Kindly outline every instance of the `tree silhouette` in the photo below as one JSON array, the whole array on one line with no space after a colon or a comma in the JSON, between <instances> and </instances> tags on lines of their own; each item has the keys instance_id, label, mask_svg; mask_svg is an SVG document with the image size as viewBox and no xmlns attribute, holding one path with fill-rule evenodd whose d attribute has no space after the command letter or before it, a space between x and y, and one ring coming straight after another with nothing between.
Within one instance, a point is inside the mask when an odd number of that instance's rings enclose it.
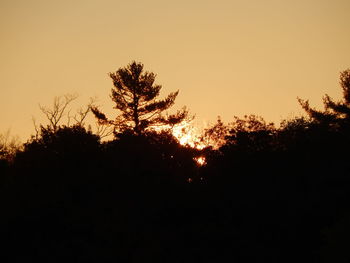
<instances>
[{"instance_id":1,"label":"tree silhouette","mask_svg":"<svg viewBox=\"0 0 350 263\"><path fill-rule=\"evenodd\" d=\"M226 137L228 145L234 146L234 148L238 147L242 150L250 152L266 151L272 146L273 142L273 136L276 130L274 124L275 123L267 123L262 117L254 115L246 115L242 118L235 116L233 122L229 123L229 135Z\"/></svg>"},{"instance_id":2,"label":"tree silhouette","mask_svg":"<svg viewBox=\"0 0 350 263\"><path fill-rule=\"evenodd\" d=\"M350 262L348 253L350 228L349 158L347 153L350 146L350 69L341 73L340 82L344 95L338 103L325 96L325 110L311 109L307 101L301 101L308 115L285 120L277 127L257 115L246 115L225 124L219 117L215 124L204 130L202 142L212 146L201 150L180 144L170 129L152 130L155 125L175 125L181 118L181 112L173 117L161 113L174 103L177 92L171 94L163 100L156 100L161 87L154 84L154 74L142 72L144 66L135 62L111 75L115 83L112 98L121 114L116 120L110 121L94 105L94 112L100 123L115 129L117 138L102 142L100 136L85 128L85 118L92 103L70 116L69 97L56 98L52 107L41 107L48 121L46 126L39 125L37 135L21 146L8 133L0 134L0 203L2 214L0 221L1 262L45 261L54 262L73 259L77 262L145 262L227 262L297 262L301 258L308 262ZM198 166L195 159L205 156L205 165Z\"/></svg>"},{"instance_id":3,"label":"tree silhouette","mask_svg":"<svg viewBox=\"0 0 350 263\"><path fill-rule=\"evenodd\" d=\"M323 97L324 111L320 111L310 107L308 100L304 100L297 98L302 107L310 117L320 123L331 125L333 127L337 127L340 125L349 125L350 117L350 68L340 73L340 84L343 91L343 99L340 101L335 101L327 94Z\"/></svg>"},{"instance_id":4,"label":"tree silhouette","mask_svg":"<svg viewBox=\"0 0 350 263\"><path fill-rule=\"evenodd\" d=\"M176 113L171 115L165 115L161 114L172 106L178 94L178 91L171 93L163 100L157 100L162 86L154 83L156 75L151 72L144 71L144 65L135 61L123 68L119 68L115 73L110 73L109 75L113 81L113 86L111 93L111 98L115 104L115 108L122 113L113 120L108 120L106 116L96 107L92 107L92 111L100 123L105 123L113 125L116 132L132 131L133 134L140 135L149 128L156 126L168 125L173 126L184 120L188 115L188 111L184 108Z\"/></svg>"}]
</instances>

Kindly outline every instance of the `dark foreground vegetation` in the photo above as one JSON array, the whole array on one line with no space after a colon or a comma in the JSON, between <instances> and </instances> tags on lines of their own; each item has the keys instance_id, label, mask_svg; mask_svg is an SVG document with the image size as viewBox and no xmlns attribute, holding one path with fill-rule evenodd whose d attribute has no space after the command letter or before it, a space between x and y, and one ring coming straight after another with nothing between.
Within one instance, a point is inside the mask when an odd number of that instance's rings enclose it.
<instances>
[{"instance_id":1,"label":"dark foreground vegetation","mask_svg":"<svg viewBox=\"0 0 350 263\"><path fill-rule=\"evenodd\" d=\"M102 143L99 137L81 125L45 127L10 158L3 151L0 163L1 241L1 262L146 262L349 262L350 208L350 163L349 159L350 139L350 70L341 74L341 84L344 94L343 100L337 103L325 95L325 110L319 111L311 108L307 101L299 101L309 116L284 121L279 128L255 116L234 119L233 123L223 124L220 120L203 135L203 141L216 142L221 146L217 149L209 147L202 150L181 146L169 132L158 132L144 131L138 126L136 131L126 129L119 133L115 132L114 140ZM194 159L204 155L207 163L201 167Z\"/></svg>"}]
</instances>

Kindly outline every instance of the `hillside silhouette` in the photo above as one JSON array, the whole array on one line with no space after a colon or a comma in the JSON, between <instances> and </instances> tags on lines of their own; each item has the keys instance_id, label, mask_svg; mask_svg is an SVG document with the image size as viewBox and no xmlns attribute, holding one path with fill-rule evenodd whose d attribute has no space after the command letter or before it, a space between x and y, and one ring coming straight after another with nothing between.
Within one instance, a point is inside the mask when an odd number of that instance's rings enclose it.
<instances>
[{"instance_id":1,"label":"hillside silhouette","mask_svg":"<svg viewBox=\"0 0 350 263\"><path fill-rule=\"evenodd\" d=\"M202 149L181 145L171 132L171 128L187 117L188 112L183 110L172 116L164 115L154 118L153 112L161 112L174 104L175 92L164 100L155 100L159 93L151 88L155 75L147 73L151 80L145 80L148 95L140 88L126 105L116 92L114 98L122 115L112 122L96 107L90 106L101 125L112 125L114 139L106 141L79 122L71 125L41 125L34 136L12 155L9 147L2 146L0 162L0 187L2 214L0 221L1 241L1 262L258 262L349 262L350 208L350 166L348 150L350 146L350 69L341 73L340 82L344 98L336 103L327 94L324 98L325 110L315 110L306 100L298 99L307 116L282 121L280 128L256 115L233 118L232 122L225 124L220 119L203 133L202 140L210 144ZM114 86L124 90L119 84L129 79L131 89L142 73L135 62L139 74L121 71L125 79L114 82ZM145 108L138 107L137 94L144 96ZM150 129L158 122L168 127L162 130ZM195 160L199 157L205 157L205 165L201 165Z\"/></svg>"}]
</instances>

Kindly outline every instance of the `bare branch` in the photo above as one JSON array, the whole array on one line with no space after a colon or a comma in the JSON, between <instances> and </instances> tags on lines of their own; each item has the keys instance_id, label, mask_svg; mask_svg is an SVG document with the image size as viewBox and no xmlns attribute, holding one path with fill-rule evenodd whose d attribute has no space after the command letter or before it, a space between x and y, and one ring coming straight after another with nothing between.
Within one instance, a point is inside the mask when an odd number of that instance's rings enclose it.
<instances>
[{"instance_id":1,"label":"bare branch","mask_svg":"<svg viewBox=\"0 0 350 263\"><path fill-rule=\"evenodd\" d=\"M97 122L96 125L96 133L101 139L109 136L113 134L114 130L112 126L113 125L106 124L102 124Z\"/></svg>"},{"instance_id":2,"label":"bare branch","mask_svg":"<svg viewBox=\"0 0 350 263\"><path fill-rule=\"evenodd\" d=\"M35 120L34 116L32 116L32 121L34 126L35 132L35 138L37 139L39 135L40 131L39 132L39 128L36 122L36 118Z\"/></svg>"},{"instance_id":3,"label":"bare branch","mask_svg":"<svg viewBox=\"0 0 350 263\"><path fill-rule=\"evenodd\" d=\"M77 110L77 114L73 117L76 122L76 124L83 127L85 123L84 122L84 121L91 110L93 106L94 108L94 103L95 103L97 99L95 98L90 98L89 102L85 108L81 107Z\"/></svg>"},{"instance_id":4,"label":"bare branch","mask_svg":"<svg viewBox=\"0 0 350 263\"><path fill-rule=\"evenodd\" d=\"M67 106L79 96L75 94L67 94L62 97L55 97L53 103L52 108L47 107L39 104L39 107L43 114L45 115L49 122L49 126L55 131L59 128L59 124L62 120L63 116L65 116L66 112ZM70 116L68 111L68 126L70 121Z\"/></svg>"}]
</instances>

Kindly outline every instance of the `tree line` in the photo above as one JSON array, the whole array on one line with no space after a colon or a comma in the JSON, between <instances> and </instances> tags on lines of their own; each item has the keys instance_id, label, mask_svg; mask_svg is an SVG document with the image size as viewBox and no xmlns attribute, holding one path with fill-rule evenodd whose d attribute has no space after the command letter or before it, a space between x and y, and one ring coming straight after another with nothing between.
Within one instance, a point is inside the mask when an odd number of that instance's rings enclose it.
<instances>
[{"instance_id":1,"label":"tree line","mask_svg":"<svg viewBox=\"0 0 350 263\"><path fill-rule=\"evenodd\" d=\"M338 102L325 94L323 111L312 108L307 100L298 99L307 116L282 121L279 127L267 122L261 116L249 115L240 118L235 116L230 124L219 120L203 132L201 141L206 147L200 149L180 144L172 133L172 129L183 122L192 118L185 107L171 115L165 112L174 105L178 91L171 93L163 99L158 99L161 86L155 83L156 74L145 71L142 63L133 62L110 75L113 85L111 97L119 114L114 120L106 116L93 101L70 117L70 124L60 125L63 114L72 97L56 98L53 108L41 107L50 124L36 126L36 134L21 147L2 139L0 169L0 187L2 214L0 227L4 262L35 261L60 262L67 260L78 262L224 262L228 260L236 262L348 262L348 236L350 232L349 188L350 104L350 69L340 73L340 84L344 97ZM97 132L86 126L84 120L91 111L98 122ZM114 139L107 141L101 140L104 134L112 134ZM199 157L205 158L205 166L197 163Z\"/></svg>"}]
</instances>

